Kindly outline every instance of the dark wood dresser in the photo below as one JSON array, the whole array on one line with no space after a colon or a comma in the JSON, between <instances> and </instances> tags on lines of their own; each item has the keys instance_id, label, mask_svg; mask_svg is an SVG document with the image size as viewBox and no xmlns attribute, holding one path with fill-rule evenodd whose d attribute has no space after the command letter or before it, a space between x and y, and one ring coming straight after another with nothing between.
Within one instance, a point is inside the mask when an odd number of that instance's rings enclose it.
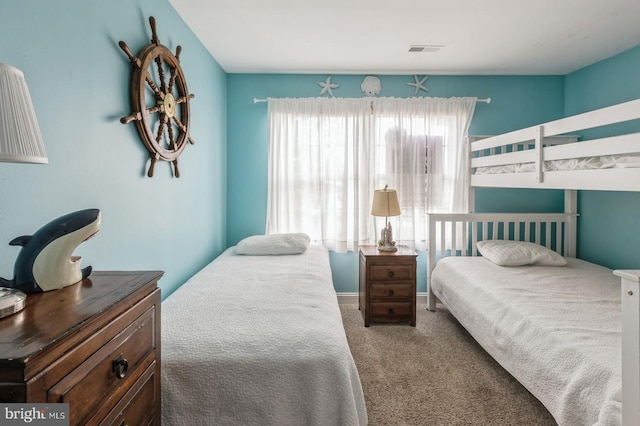
<instances>
[{"instance_id":1,"label":"dark wood dresser","mask_svg":"<svg viewBox=\"0 0 640 426\"><path fill-rule=\"evenodd\" d=\"M416 263L417 253L405 246L399 246L396 252L379 252L376 245L359 246L359 307L364 318L364 324L366 328L373 322L407 322L414 326L416 325Z\"/></svg>"},{"instance_id":2,"label":"dark wood dresser","mask_svg":"<svg viewBox=\"0 0 640 426\"><path fill-rule=\"evenodd\" d=\"M160 271L118 272L97 271L81 282L65 288L48 292L28 295L26 305L22 311L0 320L0 402L33 403L69 403L70 425L114 424L119 425L161 425L160 374L161 332L160 327L161 297L157 282L164 273Z\"/></svg>"}]
</instances>

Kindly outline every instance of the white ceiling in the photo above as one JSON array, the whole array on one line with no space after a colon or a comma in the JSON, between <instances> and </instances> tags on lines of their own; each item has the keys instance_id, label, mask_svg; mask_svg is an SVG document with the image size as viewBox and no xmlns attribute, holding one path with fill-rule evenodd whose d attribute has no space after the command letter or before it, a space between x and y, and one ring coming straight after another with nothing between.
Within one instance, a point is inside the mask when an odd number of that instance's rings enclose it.
<instances>
[{"instance_id":1,"label":"white ceiling","mask_svg":"<svg viewBox=\"0 0 640 426\"><path fill-rule=\"evenodd\" d=\"M407 74L528 75L563 75L609 57L640 44L640 0L455 0L169 0L173 6L226 72L233 73ZM410 45L430 45L443 46L438 52L408 53Z\"/></svg>"}]
</instances>

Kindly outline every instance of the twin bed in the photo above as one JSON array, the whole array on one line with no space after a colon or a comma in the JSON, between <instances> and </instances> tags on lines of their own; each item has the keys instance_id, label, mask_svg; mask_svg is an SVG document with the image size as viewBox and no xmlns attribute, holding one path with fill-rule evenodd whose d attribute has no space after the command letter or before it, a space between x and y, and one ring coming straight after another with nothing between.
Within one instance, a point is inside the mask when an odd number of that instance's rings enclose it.
<instances>
[{"instance_id":1,"label":"twin bed","mask_svg":"<svg viewBox=\"0 0 640 426\"><path fill-rule=\"evenodd\" d=\"M576 259L577 190L640 191L640 134L627 131L639 127L640 100L636 100L471 143L471 187L565 189L565 214L432 214L429 218L427 285L429 310L435 310L437 297L487 352L543 403L560 425L640 425L640 306L638 302L640 271L615 271ZM617 135L583 141L576 140L575 133L599 134L588 129L631 121L616 130ZM566 264L540 261L540 251L565 259ZM487 253L487 240L497 248ZM527 244L504 242L521 240Z\"/></svg>"},{"instance_id":2,"label":"twin bed","mask_svg":"<svg viewBox=\"0 0 640 426\"><path fill-rule=\"evenodd\" d=\"M237 247L231 247L191 279L163 302L162 353L162 424L167 425L343 425L365 425L367 421L364 399L358 373L348 345L330 271L328 250L311 244L303 253L274 255L239 255Z\"/></svg>"}]
</instances>

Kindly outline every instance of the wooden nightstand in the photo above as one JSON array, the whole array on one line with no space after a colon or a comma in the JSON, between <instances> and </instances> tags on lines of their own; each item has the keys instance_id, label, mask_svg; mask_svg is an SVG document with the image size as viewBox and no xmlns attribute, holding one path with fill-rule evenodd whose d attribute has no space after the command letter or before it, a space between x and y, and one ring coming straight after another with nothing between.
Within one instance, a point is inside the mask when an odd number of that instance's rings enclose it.
<instances>
[{"instance_id":1,"label":"wooden nightstand","mask_svg":"<svg viewBox=\"0 0 640 426\"><path fill-rule=\"evenodd\" d=\"M412 326L416 326L416 261L417 255L415 251L405 246L398 246L397 252L379 252L376 245L369 246L359 246L359 306L364 318L365 327L369 326L371 322L409 322Z\"/></svg>"},{"instance_id":2,"label":"wooden nightstand","mask_svg":"<svg viewBox=\"0 0 640 426\"><path fill-rule=\"evenodd\" d=\"M119 272L96 271L81 282L58 290L28 295L25 309L0 321L0 403L69 403L69 425L109 424L160 425L161 420L160 375L161 335L160 330L161 296L157 283L163 273L159 271Z\"/></svg>"}]
</instances>

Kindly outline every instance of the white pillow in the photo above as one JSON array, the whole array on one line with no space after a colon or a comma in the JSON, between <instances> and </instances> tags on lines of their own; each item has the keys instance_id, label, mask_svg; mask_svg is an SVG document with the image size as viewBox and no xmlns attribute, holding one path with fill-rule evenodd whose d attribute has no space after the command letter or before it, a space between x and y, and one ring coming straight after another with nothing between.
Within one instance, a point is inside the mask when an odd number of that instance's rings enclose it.
<instances>
[{"instance_id":1,"label":"white pillow","mask_svg":"<svg viewBox=\"0 0 640 426\"><path fill-rule=\"evenodd\" d=\"M285 233L281 234L261 235L250 236L240 241L237 245L235 250L237 254L246 255L281 255L300 254L306 251L310 242L310 237L304 233Z\"/></svg>"},{"instance_id":2,"label":"white pillow","mask_svg":"<svg viewBox=\"0 0 640 426\"><path fill-rule=\"evenodd\" d=\"M476 246L483 257L500 266L511 266L532 265L530 264L549 266L563 266L568 263L561 255L545 247L535 243L518 241L496 240L477 241Z\"/></svg>"}]
</instances>

